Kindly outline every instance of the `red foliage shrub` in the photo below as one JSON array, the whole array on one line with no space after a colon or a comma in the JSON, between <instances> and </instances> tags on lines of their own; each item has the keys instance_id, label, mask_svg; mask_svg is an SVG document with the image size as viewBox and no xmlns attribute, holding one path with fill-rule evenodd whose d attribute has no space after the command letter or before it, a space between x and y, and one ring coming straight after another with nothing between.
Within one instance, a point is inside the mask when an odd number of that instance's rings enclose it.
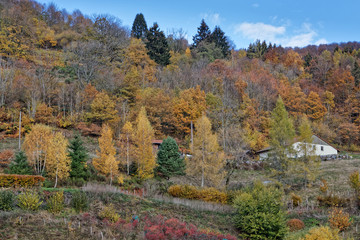
<instances>
[{"instance_id":1,"label":"red foliage shrub","mask_svg":"<svg viewBox=\"0 0 360 240\"><path fill-rule=\"evenodd\" d=\"M0 177L0 187L22 187L26 188L31 187L41 186L45 179L44 177L36 175L21 175L5 174L1 174Z\"/></svg>"},{"instance_id":2,"label":"red foliage shrub","mask_svg":"<svg viewBox=\"0 0 360 240\"><path fill-rule=\"evenodd\" d=\"M208 239L217 240L221 240L225 239L230 240L236 240L236 237L229 235L230 234L225 235L218 233L201 231L191 224L187 224L176 219L175 218L167 219L161 216L158 216L152 219L146 219L144 228L145 234L145 239L150 240L173 239L202 239L206 240Z\"/></svg>"},{"instance_id":3,"label":"red foliage shrub","mask_svg":"<svg viewBox=\"0 0 360 240\"><path fill-rule=\"evenodd\" d=\"M4 161L9 162L14 156L14 151L9 149L7 149L1 152L0 153L0 162Z\"/></svg>"},{"instance_id":4,"label":"red foliage shrub","mask_svg":"<svg viewBox=\"0 0 360 240\"><path fill-rule=\"evenodd\" d=\"M91 123L90 125L83 122L80 122L76 127L77 129L81 131L81 133L85 136L100 136L101 127L98 125Z\"/></svg>"},{"instance_id":5,"label":"red foliage shrub","mask_svg":"<svg viewBox=\"0 0 360 240\"><path fill-rule=\"evenodd\" d=\"M287 222L287 226L289 227L290 232L298 231L303 229L305 226L304 222L299 219L291 219Z\"/></svg>"}]
</instances>

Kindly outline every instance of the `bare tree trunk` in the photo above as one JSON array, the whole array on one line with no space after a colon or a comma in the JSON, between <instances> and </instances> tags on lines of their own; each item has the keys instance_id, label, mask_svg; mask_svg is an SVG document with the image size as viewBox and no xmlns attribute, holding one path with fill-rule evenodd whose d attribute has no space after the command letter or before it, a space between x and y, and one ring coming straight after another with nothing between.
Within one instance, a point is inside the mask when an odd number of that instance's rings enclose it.
<instances>
[{"instance_id":1,"label":"bare tree trunk","mask_svg":"<svg viewBox=\"0 0 360 240\"><path fill-rule=\"evenodd\" d=\"M21 111L20 109L19 122L19 152L21 149L21 121L22 123L21 116Z\"/></svg>"},{"instance_id":2,"label":"bare tree trunk","mask_svg":"<svg viewBox=\"0 0 360 240\"><path fill-rule=\"evenodd\" d=\"M127 133L127 174L130 175L130 169L129 154L129 136Z\"/></svg>"},{"instance_id":3,"label":"bare tree trunk","mask_svg":"<svg viewBox=\"0 0 360 240\"><path fill-rule=\"evenodd\" d=\"M57 186L58 180L58 169L57 167L56 174L55 183L54 188L58 187Z\"/></svg>"}]
</instances>

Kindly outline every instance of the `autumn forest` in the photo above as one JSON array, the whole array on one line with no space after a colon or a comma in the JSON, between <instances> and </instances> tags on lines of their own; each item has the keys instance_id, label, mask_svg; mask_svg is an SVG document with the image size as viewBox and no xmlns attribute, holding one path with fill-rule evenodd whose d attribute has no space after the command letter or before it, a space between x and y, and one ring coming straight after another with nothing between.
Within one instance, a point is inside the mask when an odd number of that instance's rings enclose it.
<instances>
[{"instance_id":1,"label":"autumn forest","mask_svg":"<svg viewBox=\"0 0 360 240\"><path fill-rule=\"evenodd\" d=\"M60 9L54 4L44 5L32 0L0 0L0 164L4 175L0 182L1 187L11 187L12 181L20 186L44 185L39 196L54 213L60 212L52 202L71 197L71 203L76 212L89 213L80 217L85 229L93 214L98 221L105 219L108 230L96 223L98 234L108 231L104 239L139 239L140 227L145 229L144 239L180 239L179 229L172 229L174 235L161 237L151 226L183 226L182 230L195 239L210 228L218 233L206 232L208 239L257 239L303 239L285 235L299 224L286 222L290 217L279 210L270 217L269 229L253 231L246 228L246 220L240 217L258 201L265 205L274 200L278 206L269 203L269 208L283 209L286 201L291 203L291 214L305 222L293 209L301 205L309 211L311 201L324 207L338 206L353 215L355 209L345 207L349 202L345 198L334 204L326 181L320 178L320 162L311 156L296 160L287 158L289 144L296 138L310 143L313 133L346 155L360 152L360 42L335 43L299 48L290 48L259 40L252 43L245 49L236 49L219 25L211 30L204 20L199 19L199 26L191 44L182 29L165 32L157 23L150 24L142 13L137 14L130 29L122 24L120 19L110 15L85 16L79 9L71 13ZM196 230L186 223L177 222L173 225L169 221L171 213L155 204L141 201L138 206L132 202L152 189L149 184L167 196L232 206L239 215L223 216L214 210L210 214L214 222L182 216L191 212L174 210L176 218L201 226ZM57 188L89 186L90 182L119 187L120 191L130 191L133 195L118 195L105 198L87 193L88 201L100 201L103 206L100 212L92 212L95 208L90 204L86 209L83 190L75 194L71 191L53 192ZM59 229L66 228L60 235L72 236L76 239L103 239L94 233L72 227L54 220ZM359 236L344 222L335 229L327 227L322 218L317 225L334 235L351 229L349 236ZM164 216L141 221L145 210L138 207L147 204ZM267 148L275 149L276 156L268 162L259 161L257 152ZM238 179L249 177L250 171L259 180L271 180L276 184L267 187L252 179L250 186ZM16 194L19 208L26 209L26 199L35 192L26 192ZM349 181L358 197L360 192L359 175L352 174ZM327 188L316 198L310 190L312 185ZM9 210L3 206L7 195L0 193L0 210ZM129 207L129 212L115 213L121 201L121 208ZM330 214L344 217L348 216L336 208ZM229 217L233 220L233 227L225 227ZM302 188L308 196L296 195ZM0 238L8 236L1 229ZM25 179L29 174L38 178ZM306 225L306 233L313 225ZM34 219L26 224L36 224ZM258 196L265 196L262 201Z\"/></svg>"}]
</instances>

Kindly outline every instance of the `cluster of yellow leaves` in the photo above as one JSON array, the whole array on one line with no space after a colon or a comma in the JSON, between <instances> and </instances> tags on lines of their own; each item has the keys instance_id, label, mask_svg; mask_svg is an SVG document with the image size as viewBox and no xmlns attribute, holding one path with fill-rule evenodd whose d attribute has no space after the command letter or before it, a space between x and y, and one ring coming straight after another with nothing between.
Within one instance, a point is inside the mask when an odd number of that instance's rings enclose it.
<instances>
[{"instance_id":1,"label":"cluster of yellow leaves","mask_svg":"<svg viewBox=\"0 0 360 240\"><path fill-rule=\"evenodd\" d=\"M148 119L147 120L146 111L144 107L140 111L136 123L137 123L135 132L134 137L134 142L136 147L135 151L137 166L138 175L141 179L145 179L153 177L153 171L156 165L155 156L153 151L152 142L154 139L154 132Z\"/></svg>"},{"instance_id":2,"label":"cluster of yellow leaves","mask_svg":"<svg viewBox=\"0 0 360 240\"><path fill-rule=\"evenodd\" d=\"M97 151L97 155L98 157L93 159L92 161L95 168L97 170L103 175L107 177L110 177L110 182L112 182L113 178L117 176L118 174L118 162L115 157L116 151L113 141L113 133L109 125L105 124L102 129L101 132L101 136L98 141L99 141L99 143L100 151Z\"/></svg>"},{"instance_id":3,"label":"cluster of yellow leaves","mask_svg":"<svg viewBox=\"0 0 360 240\"><path fill-rule=\"evenodd\" d=\"M201 176L201 187L203 187L205 183L206 179L210 185L218 186L223 179L225 174L222 170L224 166L225 162L224 153L220 150L219 145L217 139L217 135L212 133L211 124L208 118L204 115L198 119L195 125L196 130L194 138L194 145L192 151L192 157L188 159L186 163L187 167L187 174L194 177Z\"/></svg>"},{"instance_id":4,"label":"cluster of yellow leaves","mask_svg":"<svg viewBox=\"0 0 360 240\"><path fill-rule=\"evenodd\" d=\"M348 213L346 213L341 209L336 207L332 209L329 214L329 221L331 228L337 229L341 232L349 228L352 222Z\"/></svg>"},{"instance_id":5,"label":"cluster of yellow leaves","mask_svg":"<svg viewBox=\"0 0 360 240\"><path fill-rule=\"evenodd\" d=\"M57 181L66 179L69 175L71 161L68 156L67 151L68 141L60 132L54 133L51 127L44 125L38 124L33 126L31 131L25 137L23 146L25 150L30 165L34 167L36 173L40 175L44 175L45 170L50 178L55 180L55 186L56 188Z\"/></svg>"},{"instance_id":6,"label":"cluster of yellow leaves","mask_svg":"<svg viewBox=\"0 0 360 240\"><path fill-rule=\"evenodd\" d=\"M341 238L338 234L339 231L336 229L330 229L329 227L321 226L322 227L317 227L310 230L308 234L301 240L340 240Z\"/></svg>"}]
</instances>

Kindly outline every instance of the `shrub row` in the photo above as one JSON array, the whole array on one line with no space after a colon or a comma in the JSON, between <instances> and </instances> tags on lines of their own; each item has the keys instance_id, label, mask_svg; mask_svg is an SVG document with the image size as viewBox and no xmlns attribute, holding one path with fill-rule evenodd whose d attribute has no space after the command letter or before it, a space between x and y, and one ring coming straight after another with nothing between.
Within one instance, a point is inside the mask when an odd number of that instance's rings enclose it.
<instances>
[{"instance_id":1,"label":"shrub row","mask_svg":"<svg viewBox=\"0 0 360 240\"><path fill-rule=\"evenodd\" d=\"M0 187L22 187L27 188L32 187L41 186L45 179L44 177L36 175L21 175L5 174L1 174L0 177Z\"/></svg>"},{"instance_id":2,"label":"shrub row","mask_svg":"<svg viewBox=\"0 0 360 240\"><path fill-rule=\"evenodd\" d=\"M173 185L168 188L168 192L171 196L180 198L184 198L194 200L200 200L210 202L226 204L227 202L228 197L226 193L218 190L214 188L204 188L200 189L193 186L187 185Z\"/></svg>"},{"instance_id":3,"label":"shrub row","mask_svg":"<svg viewBox=\"0 0 360 240\"><path fill-rule=\"evenodd\" d=\"M196 226L182 222L175 218L167 219L160 215L151 219L146 219L144 228L145 238L147 240L172 239L190 239L217 240L221 240L225 239L230 240L236 240L236 237L228 234L224 235L220 233L211 232L207 231L199 230Z\"/></svg>"}]
</instances>

